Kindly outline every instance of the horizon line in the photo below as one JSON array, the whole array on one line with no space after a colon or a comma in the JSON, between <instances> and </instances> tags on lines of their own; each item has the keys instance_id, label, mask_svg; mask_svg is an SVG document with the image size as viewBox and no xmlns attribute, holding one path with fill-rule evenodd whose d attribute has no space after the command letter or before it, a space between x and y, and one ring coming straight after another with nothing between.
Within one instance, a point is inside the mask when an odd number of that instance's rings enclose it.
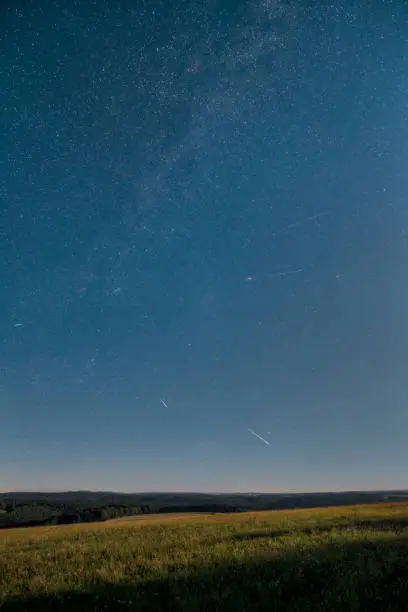
<instances>
[{"instance_id":1,"label":"horizon line","mask_svg":"<svg viewBox=\"0 0 408 612\"><path fill-rule=\"evenodd\" d=\"M171 494L219 495L246 494L268 495L275 494L319 494L342 493L358 493L395 492L408 493L408 489L345 489L315 490L283 489L267 491L263 490L220 490L209 491L189 490L165 490L159 489L132 491L125 491L106 489L10 489L0 489L0 494L26 493L37 494L83 493L101 493L121 495Z\"/></svg>"}]
</instances>

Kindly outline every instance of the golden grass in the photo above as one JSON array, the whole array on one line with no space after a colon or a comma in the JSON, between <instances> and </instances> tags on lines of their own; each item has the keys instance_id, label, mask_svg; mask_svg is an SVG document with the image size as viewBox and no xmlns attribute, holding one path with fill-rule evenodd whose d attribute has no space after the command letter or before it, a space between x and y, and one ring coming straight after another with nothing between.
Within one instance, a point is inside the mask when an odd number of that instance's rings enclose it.
<instances>
[{"instance_id":1,"label":"golden grass","mask_svg":"<svg viewBox=\"0 0 408 612\"><path fill-rule=\"evenodd\" d=\"M98 610L111 609L208 611L213 610L311 610L408 610L408 598L406 608L399 607L408 595L408 502L338 508L210 515L163 515L129 518L100 523L4 530L0 532L0 610Z\"/></svg>"}]
</instances>

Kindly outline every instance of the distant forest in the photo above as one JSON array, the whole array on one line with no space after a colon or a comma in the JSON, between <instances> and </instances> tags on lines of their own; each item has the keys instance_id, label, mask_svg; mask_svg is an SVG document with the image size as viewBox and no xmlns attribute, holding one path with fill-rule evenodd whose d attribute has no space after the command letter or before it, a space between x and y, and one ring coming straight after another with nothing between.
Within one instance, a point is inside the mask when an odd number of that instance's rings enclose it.
<instances>
[{"instance_id":1,"label":"distant forest","mask_svg":"<svg viewBox=\"0 0 408 612\"><path fill-rule=\"evenodd\" d=\"M222 494L185 493L150 493L128 494L98 492L79 491L59 493L0 493L0 529L46 525L55 525L104 521L132 515L163 513L230 513L251 511L323 507L370 503L378 503L386 501L408 501L408 491L391 491L285 494L240 493Z\"/></svg>"}]
</instances>

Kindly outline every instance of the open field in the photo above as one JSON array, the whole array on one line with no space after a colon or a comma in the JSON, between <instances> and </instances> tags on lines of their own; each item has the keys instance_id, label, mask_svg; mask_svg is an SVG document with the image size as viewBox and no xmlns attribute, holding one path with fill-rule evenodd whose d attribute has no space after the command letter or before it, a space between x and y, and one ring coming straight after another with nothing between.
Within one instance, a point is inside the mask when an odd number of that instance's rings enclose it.
<instances>
[{"instance_id":1,"label":"open field","mask_svg":"<svg viewBox=\"0 0 408 612\"><path fill-rule=\"evenodd\" d=\"M168 520L178 520L182 519L185 520L193 518L202 518L207 515L201 513L187 513L168 513L153 514L143 515L143 514L131 516L123 517L116 519L111 519L107 521L107 523L118 522L138 521L149 522L156 521L165 522ZM215 513L212 513L207 516L210 516Z\"/></svg>"},{"instance_id":2,"label":"open field","mask_svg":"<svg viewBox=\"0 0 408 612\"><path fill-rule=\"evenodd\" d=\"M5 530L0 533L0 608L2 612L49 610L170 610L191 612L221 610L234 612L251 610L304 612L361 610L396 611L408 610L408 502L321 509L210 515L190 515L127 518L101 523Z\"/></svg>"}]
</instances>

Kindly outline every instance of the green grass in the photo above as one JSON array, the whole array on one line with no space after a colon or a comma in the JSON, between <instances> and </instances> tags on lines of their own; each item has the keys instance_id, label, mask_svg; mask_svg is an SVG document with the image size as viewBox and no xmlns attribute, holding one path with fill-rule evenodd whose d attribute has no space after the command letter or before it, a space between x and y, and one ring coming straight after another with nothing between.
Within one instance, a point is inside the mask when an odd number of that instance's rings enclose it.
<instances>
[{"instance_id":1,"label":"green grass","mask_svg":"<svg viewBox=\"0 0 408 612\"><path fill-rule=\"evenodd\" d=\"M408 610L408 502L340 508L249 513L245 514L168 517L112 521L107 523L6 530L0 532L0 611L73 610L167 610L195 612L223 610L232 612L253 610L262 611L381 611Z\"/></svg>"}]
</instances>

